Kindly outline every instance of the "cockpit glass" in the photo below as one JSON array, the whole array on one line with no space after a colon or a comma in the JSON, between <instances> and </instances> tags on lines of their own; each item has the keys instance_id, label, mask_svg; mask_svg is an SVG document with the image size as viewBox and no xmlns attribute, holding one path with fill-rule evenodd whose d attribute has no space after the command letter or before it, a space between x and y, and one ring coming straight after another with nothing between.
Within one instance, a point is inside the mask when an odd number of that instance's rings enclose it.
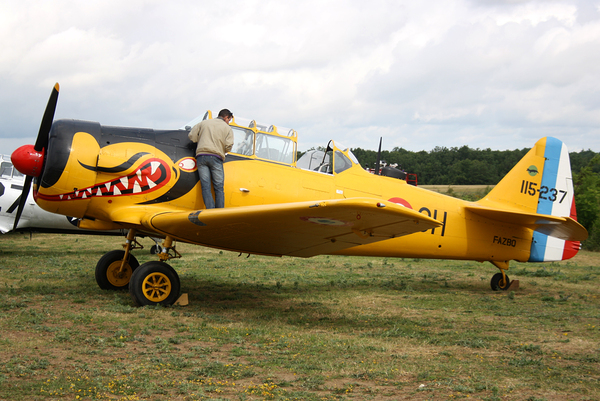
<instances>
[{"instance_id":1,"label":"cockpit glass","mask_svg":"<svg viewBox=\"0 0 600 401\"><path fill-rule=\"evenodd\" d=\"M294 162L295 146L295 142L291 139L270 135L259 132L256 135L256 156L260 158L280 162L292 164Z\"/></svg>"},{"instance_id":2,"label":"cockpit glass","mask_svg":"<svg viewBox=\"0 0 600 401\"><path fill-rule=\"evenodd\" d=\"M335 151L334 162L334 170L336 174L338 174L352 167L352 163L349 158L344 155L341 151L337 150Z\"/></svg>"},{"instance_id":3,"label":"cockpit glass","mask_svg":"<svg viewBox=\"0 0 600 401\"><path fill-rule=\"evenodd\" d=\"M235 153L243 155L250 156L254 154L254 132L251 130L238 127L234 126L231 126L232 130L234 134L234 144L231 151Z\"/></svg>"},{"instance_id":4,"label":"cockpit glass","mask_svg":"<svg viewBox=\"0 0 600 401\"><path fill-rule=\"evenodd\" d=\"M2 162L0 165L0 176L4 178L11 178L12 176L13 165L9 162Z\"/></svg>"},{"instance_id":5,"label":"cockpit glass","mask_svg":"<svg viewBox=\"0 0 600 401\"><path fill-rule=\"evenodd\" d=\"M318 171L320 166L324 162L328 165L330 160L326 157L324 161L325 152L318 150L309 150L297 161L296 166L299 168L309 170Z\"/></svg>"},{"instance_id":6,"label":"cockpit glass","mask_svg":"<svg viewBox=\"0 0 600 401\"><path fill-rule=\"evenodd\" d=\"M354 164L360 164L357 158L356 157L349 148L348 149L344 149L344 150L350 158Z\"/></svg>"},{"instance_id":7,"label":"cockpit glass","mask_svg":"<svg viewBox=\"0 0 600 401\"><path fill-rule=\"evenodd\" d=\"M333 173L338 174L350 168L354 165L359 163L355 156L352 153L349 148L340 147L340 144L330 141L326 152L319 150L309 150L298 160L296 166L300 168L318 171L324 173Z\"/></svg>"}]
</instances>

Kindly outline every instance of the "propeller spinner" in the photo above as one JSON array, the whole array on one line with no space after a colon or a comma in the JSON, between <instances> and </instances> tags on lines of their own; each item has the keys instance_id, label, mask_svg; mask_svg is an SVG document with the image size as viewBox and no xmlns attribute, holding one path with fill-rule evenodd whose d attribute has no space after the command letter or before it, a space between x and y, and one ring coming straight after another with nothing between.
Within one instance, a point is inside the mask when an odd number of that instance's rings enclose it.
<instances>
[{"instance_id":1,"label":"propeller spinner","mask_svg":"<svg viewBox=\"0 0 600 401\"><path fill-rule=\"evenodd\" d=\"M35 145L26 145L22 146L13 152L11 156L11 160L15 168L26 176L22 192L19 199L19 203L13 227L16 229L28 196L33 178L41 176L44 162L44 155L48 145L49 136L57 104L60 84L56 83L53 89L43 116Z\"/></svg>"}]
</instances>

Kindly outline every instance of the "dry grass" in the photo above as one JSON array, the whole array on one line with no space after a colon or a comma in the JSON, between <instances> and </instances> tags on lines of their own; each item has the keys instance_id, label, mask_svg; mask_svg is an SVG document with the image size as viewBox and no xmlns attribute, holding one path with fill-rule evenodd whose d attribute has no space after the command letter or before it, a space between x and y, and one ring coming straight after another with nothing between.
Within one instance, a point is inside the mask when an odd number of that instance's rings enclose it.
<instances>
[{"instance_id":1,"label":"dry grass","mask_svg":"<svg viewBox=\"0 0 600 401\"><path fill-rule=\"evenodd\" d=\"M419 187L432 191L456 197L464 200L475 201L482 198L493 189L495 185L423 185Z\"/></svg>"},{"instance_id":2,"label":"dry grass","mask_svg":"<svg viewBox=\"0 0 600 401\"><path fill-rule=\"evenodd\" d=\"M171 262L181 277L183 291L189 294L190 306L167 308L135 308L127 293L101 291L94 282L94 266L103 253L120 247L120 238L34 234L32 242L27 235L0 236L0 330L0 400L62 399L155 400L219 399L376 400L476 399L487 400L600 400L600 296L598 292L600 255L582 252L572 261L549 264L513 264L510 278L520 280L520 289L513 292L491 292L488 281L495 270L490 264L456 261L336 257L325 256L308 259L252 257L181 244L177 248L185 257ZM155 259L145 250L135 252L141 263Z\"/></svg>"}]
</instances>

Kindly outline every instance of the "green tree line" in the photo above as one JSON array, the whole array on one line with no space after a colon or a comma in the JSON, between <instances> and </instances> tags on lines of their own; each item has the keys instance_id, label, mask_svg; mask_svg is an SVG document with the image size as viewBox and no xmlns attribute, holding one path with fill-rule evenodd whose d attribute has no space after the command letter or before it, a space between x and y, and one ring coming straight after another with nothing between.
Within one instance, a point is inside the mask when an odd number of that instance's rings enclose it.
<instances>
[{"instance_id":1,"label":"green tree line","mask_svg":"<svg viewBox=\"0 0 600 401\"><path fill-rule=\"evenodd\" d=\"M389 164L396 164L407 172L417 174L419 184L424 185L496 185L531 148L501 151L488 149L473 149L467 146L453 148L437 147L430 151L423 151L415 152L396 147L391 151L382 151L381 160ZM570 153L572 169L574 174L586 167L597 153L590 150ZM356 148L351 150L363 167L374 168L377 160L377 151Z\"/></svg>"},{"instance_id":2,"label":"green tree line","mask_svg":"<svg viewBox=\"0 0 600 401\"><path fill-rule=\"evenodd\" d=\"M449 148L437 147L430 151L413 152L397 147L390 151L381 151L381 160L389 164L398 164L398 167L409 173L417 173L419 185L496 185L530 149L526 148L513 150L473 149L467 146ZM588 231L590 236L583 244L585 249L600 251L600 154L590 150L569 153L574 181L578 220ZM374 168L377 160L377 151L357 148L352 151L363 167Z\"/></svg>"}]
</instances>

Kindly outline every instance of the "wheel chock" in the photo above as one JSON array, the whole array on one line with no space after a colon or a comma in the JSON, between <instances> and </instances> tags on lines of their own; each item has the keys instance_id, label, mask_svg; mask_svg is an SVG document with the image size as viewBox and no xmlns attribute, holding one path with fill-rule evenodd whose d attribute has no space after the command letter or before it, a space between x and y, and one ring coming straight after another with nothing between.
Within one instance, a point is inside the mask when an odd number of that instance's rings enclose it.
<instances>
[{"instance_id":1,"label":"wheel chock","mask_svg":"<svg viewBox=\"0 0 600 401\"><path fill-rule=\"evenodd\" d=\"M174 304L174 305L181 306L186 306L189 304L188 295L189 294L185 293L181 295Z\"/></svg>"},{"instance_id":2,"label":"wheel chock","mask_svg":"<svg viewBox=\"0 0 600 401\"><path fill-rule=\"evenodd\" d=\"M512 280L508 289L509 290L518 290L519 288L519 280Z\"/></svg>"}]
</instances>

